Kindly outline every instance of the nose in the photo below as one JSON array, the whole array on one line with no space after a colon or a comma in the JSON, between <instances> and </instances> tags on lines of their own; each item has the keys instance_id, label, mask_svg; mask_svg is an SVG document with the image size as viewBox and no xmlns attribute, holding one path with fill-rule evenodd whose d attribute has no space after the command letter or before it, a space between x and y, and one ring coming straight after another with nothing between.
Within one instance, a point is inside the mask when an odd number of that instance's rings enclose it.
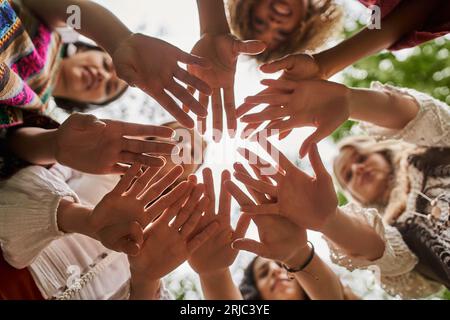
<instances>
[{"instance_id":1,"label":"nose","mask_svg":"<svg viewBox=\"0 0 450 320\"><path fill-rule=\"evenodd\" d=\"M364 171L364 165L359 163L355 163L357 164L352 164L351 168L354 175L355 174L362 174Z\"/></svg>"},{"instance_id":2,"label":"nose","mask_svg":"<svg viewBox=\"0 0 450 320\"><path fill-rule=\"evenodd\" d=\"M271 269L271 275L273 278L277 278L281 274L282 270L278 265L277 266L273 266Z\"/></svg>"}]
</instances>

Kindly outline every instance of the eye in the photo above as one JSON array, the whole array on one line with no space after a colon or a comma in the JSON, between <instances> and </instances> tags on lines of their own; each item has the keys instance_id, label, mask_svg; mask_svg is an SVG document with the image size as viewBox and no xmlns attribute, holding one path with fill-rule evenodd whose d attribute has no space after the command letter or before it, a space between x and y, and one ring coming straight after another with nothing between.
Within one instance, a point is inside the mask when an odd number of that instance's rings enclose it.
<instances>
[{"instance_id":1,"label":"eye","mask_svg":"<svg viewBox=\"0 0 450 320\"><path fill-rule=\"evenodd\" d=\"M367 160L367 156L363 155L359 155L356 161L358 163L362 163L366 161Z\"/></svg>"},{"instance_id":2,"label":"eye","mask_svg":"<svg viewBox=\"0 0 450 320\"><path fill-rule=\"evenodd\" d=\"M112 70L112 63L110 63L109 59L106 58L108 57L104 57L103 60L103 67L107 72L111 72Z\"/></svg>"}]
</instances>

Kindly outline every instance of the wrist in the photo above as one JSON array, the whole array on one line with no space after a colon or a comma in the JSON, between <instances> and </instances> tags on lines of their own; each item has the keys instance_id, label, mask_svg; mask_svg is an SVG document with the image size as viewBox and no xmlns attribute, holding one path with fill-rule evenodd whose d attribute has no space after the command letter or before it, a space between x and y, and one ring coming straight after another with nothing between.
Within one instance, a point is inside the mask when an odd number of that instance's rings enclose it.
<instances>
[{"instance_id":1,"label":"wrist","mask_svg":"<svg viewBox=\"0 0 450 320\"><path fill-rule=\"evenodd\" d=\"M90 227L90 216L92 212L92 209L79 204L75 202L71 199L65 198L61 198L57 211L57 221L59 230L65 233L77 233L85 235L95 239L94 234Z\"/></svg>"},{"instance_id":2,"label":"wrist","mask_svg":"<svg viewBox=\"0 0 450 320\"><path fill-rule=\"evenodd\" d=\"M304 265L307 261L311 254L312 250L313 250L311 246L307 243L305 246L301 247L292 255L289 258L284 260L283 263L286 266L291 269L296 269L300 266Z\"/></svg>"},{"instance_id":3,"label":"wrist","mask_svg":"<svg viewBox=\"0 0 450 320\"><path fill-rule=\"evenodd\" d=\"M338 224L342 213L339 208L340 207L337 207L334 213L330 215L322 226L318 231L322 233L323 235L327 236L333 232Z\"/></svg>"},{"instance_id":4,"label":"wrist","mask_svg":"<svg viewBox=\"0 0 450 320\"><path fill-rule=\"evenodd\" d=\"M125 43L131 39L136 34L134 33L129 29L125 26L124 26L120 28L121 29L115 31L115 34L113 38L109 43L105 44L105 49L109 54L112 57L114 57L115 52Z\"/></svg>"},{"instance_id":5,"label":"wrist","mask_svg":"<svg viewBox=\"0 0 450 320\"><path fill-rule=\"evenodd\" d=\"M157 300L159 295L158 294L160 289L161 283L161 279L156 279L152 280L145 277L142 277L131 271L130 288L130 300Z\"/></svg>"},{"instance_id":6,"label":"wrist","mask_svg":"<svg viewBox=\"0 0 450 320\"><path fill-rule=\"evenodd\" d=\"M199 273L199 278L200 276L201 281L206 281L210 282L219 281L225 277L231 276L231 274L228 267L223 269L220 269L209 272L207 272Z\"/></svg>"},{"instance_id":7,"label":"wrist","mask_svg":"<svg viewBox=\"0 0 450 320\"><path fill-rule=\"evenodd\" d=\"M312 56L317 65L319 69L318 73L320 78L324 80L328 80L331 77L336 73L332 65L332 59L328 56L326 51L321 52L316 54L313 54Z\"/></svg>"}]
</instances>

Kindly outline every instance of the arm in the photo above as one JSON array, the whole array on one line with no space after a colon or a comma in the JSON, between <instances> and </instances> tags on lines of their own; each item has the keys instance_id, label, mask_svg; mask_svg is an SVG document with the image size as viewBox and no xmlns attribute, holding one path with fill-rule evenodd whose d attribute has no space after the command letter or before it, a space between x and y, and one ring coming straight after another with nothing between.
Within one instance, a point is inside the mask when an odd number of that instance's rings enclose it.
<instances>
[{"instance_id":1,"label":"arm","mask_svg":"<svg viewBox=\"0 0 450 320\"><path fill-rule=\"evenodd\" d=\"M223 0L197 0L198 11L199 13L200 27L201 35L207 34L211 34L215 35L220 34L226 34L230 33L230 29L226 17Z\"/></svg>"},{"instance_id":2,"label":"arm","mask_svg":"<svg viewBox=\"0 0 450 320\"><path fill-rule=\"evenodd\" d=\"M227 269L219 270L217 272L206 274L200 274L200 280L205 300L242 300L242 296L239 290L234 283L230 271L228 267Z\"/></svg>"},{"instance_id":3,"label":"arm","mask_svg":"<svg viewBox=\"0 0 450 320\"><path fill-rule=\"evenodd\" d=\"M311 300L344 300L344 294L343 287L338 277L324 261L315 253L313 258L306 268L300 272L295 273L294 276ZM291 259L285 263L288 267L293 268L303 264L311 253L311 247L306 246L292 259Z\"/></svg>"},{"instance_id":4,"label":"arm","mask_svg":"<svg viewBox=\"0 0 450 320\"><path fill-rule=\"evenodd\" d=\"M350 115L350 117L356 120L368 122L384 128L400 130L402 129L417 116L420 108L416 100L412 96L392 93L387 91L366 89L350 89L347 101Z\"/></svg>"},{"instance_id":5,"label":"arm","mask_svg":"<svg viewBox=\"0 0 450 320\"><path fill-rule=\"evenodd\" d=\"M376 53L382 50L390 47L404 35L410 31L422 25L433 11L440 3L441 0L414 0L410 1L402 1L397 8L382 21L382 28L379 30L366 28L354 36L344 41L338 45L314 56L317 60L326 79L332 76L346 67L365 57Z\"/></svg>"},{"instance_id":6,"label":"arm","mask_svg":"<svg viewBox=\"0 0 450 320\"><path fill-rule=\"evenodd\" d=\"M450 107L445 103L434 98L427 94L411 89L398 88L391 86L374 83L371 90L360 90L352 89L350 95L350 112L352 117L364 121L360 125L368 134L383 139L400 139L413 144L426 147L439 147L448 148L450 145ZM366 103L370 100L370 104Z\"/></svg>"},{"instance_id":7,"label":"arm","mask_svg":"<svg viewBox=\"0 0 450 320\"><path fill-rule=\"evenodd\" d=\"M382 257L385 250L385 245L383 240L372 227L362 217L355 215L349 215L338 208L335 215L330 218L321 230L324 235L350 256L363 258L372 261ZM357 241L354 239L360 239Z\"/></svg>"},{"instance_id":8,"label":"arm","mask_svg":"<svg viewBox=\"0 0 450 320\"><path fill-rule=\"evenodd\" d=\"M81 15L81 30L76 30L85 36L95 41L104 48L111 55L114 53L116 48L121 42L129 37L132 33L117 17L108 10L100 5L90 1L76 0L23 0L24 4L33 11L36 15L50 26L55 27L65 26L68 18L67 8L72 5L77 5L80 9Z\"/></svg>"},{"instance_id":9,"label":"arm","mask_svg":"<svg viewBox=\"0 0 450 320\"><path fill-rule=\"evenodd\" d=\"M39 128L30 127L18 129L8 139L8 144L11 151L30 163L46 165L57 162L82 172L97 174L111 174L124 173L127 167L120 164L138 162L153 167L159 167L163 165L163 160L148 154L168 155L177 150L172 143L150 141L142 140L141 137L154 136L169 138L174 131L167 127L161 127L106 120L104 122L91 115L73 114L56 130L47 130Z\"/></svg>"},{"instance_id":10,"label":"arm","mask_svg":"<svg viewBox=\"0 0 450 320\"><path fill-rule=\"evenodd\" d=\"M56 129L50 130L43 129L41 128L29 127L20 129L13 133L8 140L9 149L16 155L24 160L37 165L47 165L56 163L55 153L56 155L56 141L57 131Z\"/></svg>"}]
</instances>

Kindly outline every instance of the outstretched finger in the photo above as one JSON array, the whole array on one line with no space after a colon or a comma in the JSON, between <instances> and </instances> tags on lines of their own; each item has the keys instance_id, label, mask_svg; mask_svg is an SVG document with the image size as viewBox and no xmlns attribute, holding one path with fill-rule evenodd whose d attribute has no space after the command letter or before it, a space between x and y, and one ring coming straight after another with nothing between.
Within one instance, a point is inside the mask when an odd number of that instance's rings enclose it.
<instances>
[{"instance_id":1,"label":"outstretched finger","mask_svg":"<svg viewBox=\"0 0 450 320\"><path fill-rule=\"evenodd\" d=\"M269 106L260 112L246 115L241 118L241 121L247 123L260 123L266 121L271 121L275 120L289 116L289 111L285 108L280 107L282 106Z\"/></svg>"},{"instance_id":2,"label":"outstretched finger","mask_svg":"<svg viewBox=\"0 0 450 320\"><path fill-rule=\"evenodd\" d=\"M187 193L190 193L194 186L192 182L183 181L175 187L175 188L165 195L160 197L146 209L146 214L144 224L146 225L152 221L157 217L165 210L171 206L171 205L182 197Z\"/></svg>"},{"instance_id":3,"label":"outstretched finger","mask_svg":"<svg viewBox=\"0 0 450 320\"><path fill-rule=\"evenodd\" d=\"M263 257L267 255L265 246L261 243L257 241L251 239L243 238L239 238L241 239L236 239L232 244L232 248L236 250L242 250L250 252Z\"/></svg>"},{"instance_id":4,"label":"outstretched finger","mask_svg":"<svg viewBox=\"0 0 450 320\"><path fill-rule=\"evenodd\" d=\"M182 110L168 94L164 92L158 93L160 94L152 95L158 103L166 109L181 125L187 128L191 129L194 127L194 123L192 119ZM150 91L146 93L151 94Z\"/></svg>"},{"instance_id":5,"label":"outstretched finger","mask_svg":"<svg viewBox=\"0 0 450 320\"><path fill-rule=\"evenodd\" d=\"M207 197L203 197L196 205L186 222L184 223L179 231L180 235L184 238L188 238L191 234L193 232L194 232L199 222L202 217L202 214L205 210L208 204L209 200Z\"/></svg>"},{"instance_id":6,"label":"outstretched finger","mask_svg":"<svg viewBox=\"0 0 450 320\"><path fill-rule=\"evenodd\" d=\"M204 185L202 184L198 184L194 189L192 192L190 197L186 203L180 211L172 226L177 229L178 229L186 222L196 206L203 194L204 190Z\"/></svg>"},{"instance_id":7,"label":"outstretched finger","mask_svg":"<svg viewBox=\"0 0 450 320\"><path fill-rule=\"evenodd\" d=\"M227 120L227 125L229 136L232 138L234 138L236 132L237 126L237 120L235 102L234 89L233 87L229 87L227 88L223 88L224 98L224 106L226 114Z\"/></svg>"},{"instance_id":8,"label":"outstretched finger","mask_svg":"<svg viewBox=\"0 0 450 320\"><path fill-rule=\"evenodd\" d=\"M213 93L211 98L212 102L213 124L213 138L215 142L220 142L221 138L222 138L223 126L223 110L222 101L221 90L217 88L213 89Z\"/></svg>"},{"instance_id":9,"label":"outstretched finger","mask_svg":"<svg viewBox=\"0 0 450 320\"><path fill-rule=\"evenodd\" d=\"M134 163L121 179L112 191L111 193L120 194L120 195L127 191L131 184L134 179L140 170L142 166L138 163Z\"/></svg>"},{"instance_id":10,"label":"outstretched finger","mask_svg":"<svg viewBox=\"0 0 450 320\"><path fill-rule=\"evenodd\" d=\"M295 57L291 55L289 55L284 57L262 65L260 68L264 73L273 73L278 72L284 70L290 70L294 68L295 64Z\"/></svg>"},{"instance_id":11,"label":"outstretched finger","mask_svg":"<svg viewBox=\"0 0 450 320\"><path fill-rule=\"evenodd\" d=\"M183 166L179 165L173 168L165 175L158 181L149 186L144 190L142 192L139 196L141 201L147 204L156 199L182 175L184 171Z\"/></svg>"},{"instance_id":12,"label":"outstretched finger","mask_svg":"<svg viewBox=\"0 0 450 320\"><path fill-rule=\"evenodd\" d=\"M212 90L210 86L205 82L197 77L191 74L187 71L181 68L179 68L175 71L174 75L177 79L188 85L188 86L192 88L189 92L192 95L194 95L196 89L200 92L208 95L211 94Z\"/></svg>"},{"instance_id":13,"label":"outstretched finger","mask_svg":"<svg viewBox=\"0 0 450 320\"><path fill-rule=\"evenodd\" d=\"M184 88L175 81L173 81L168 85L167 89L171 92L186 106L198 116L202 117L206 117L207 115L207 110L205 110L197 100L190 94L189 93L186 88Z\"/></svg>"}]
</instances>

